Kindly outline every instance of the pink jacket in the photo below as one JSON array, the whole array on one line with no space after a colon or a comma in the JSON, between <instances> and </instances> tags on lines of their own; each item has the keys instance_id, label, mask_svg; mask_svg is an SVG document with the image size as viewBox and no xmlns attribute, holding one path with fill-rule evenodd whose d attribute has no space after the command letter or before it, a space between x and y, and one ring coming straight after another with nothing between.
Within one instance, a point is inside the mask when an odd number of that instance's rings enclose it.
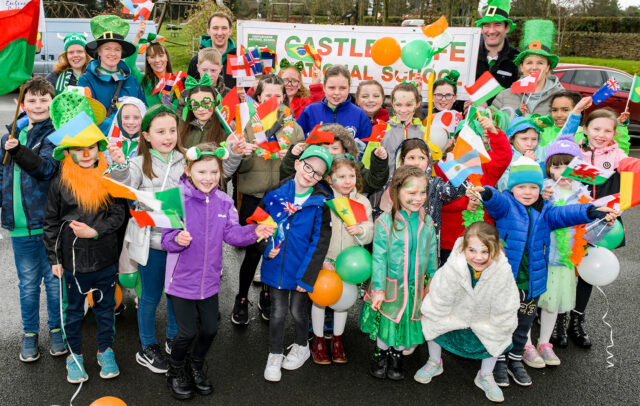
<instances>
[{"instance_id":1,"label":"pink jacket","mask_svg":"<svg viewBox=\"0 0 640 406\"><path fill-rule=\"evenodd\" d=\"M627 154L621 149L618 146L614 141L609 146L595 150L583 151L583 160L599 168L602 168L608 170L617 170L619 164L622 159L627 158Z\"/></svg>"}]
</instances>

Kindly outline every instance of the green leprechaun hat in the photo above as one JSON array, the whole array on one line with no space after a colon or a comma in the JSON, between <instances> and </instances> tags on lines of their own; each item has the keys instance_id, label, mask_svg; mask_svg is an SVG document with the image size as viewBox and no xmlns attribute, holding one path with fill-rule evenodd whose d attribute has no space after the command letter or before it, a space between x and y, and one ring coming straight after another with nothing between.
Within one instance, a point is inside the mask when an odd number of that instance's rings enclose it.
<instances>
[{"instance_id":1,"label":"green leprechaun hat","mask_svg":"<svg viewBox=\"0 0 640 406\"><path fill-rule=\"evenodd\" d=\"M513 32L515 28L516 24L509 18L509 15L511 4L510 0L489 0L486 8L484 9L483 16L481 19L475 21L475 26L480 27L485 23L503 21L509 24L509 33Z\"/></svg>"},{"instance_id":2,"label":"green leprechaun hat","mask_svg":"<svg viewBox=\"0 0 640 406\"><path fill-rule=\"evenodd\" d=\"M547 58L552 69L556 67L558 63L559 57L553 53L555 33L555 27L552 21L548 20L529 20L524 23L521 45L520 46L521 51L514 60L514 65L519 66L528 55L538 55Z\"/></svg>"},{"instance_id":3,"label":"green leprechaun hat","mask_svg":"<svg viewBox=\"0 0 640 406\"><path fill-rule=\"evenodd\" d=\"M97 59L97 49L103 44L109 42L114 42L119 43L122 47L122 60L136 52L136 47L125 39L129 32L130 27L128 23L120 17L112 15L100 15L91 19L90 24L94 41L87 43L85 47L86 51L92 58Z\"/></svg>"}]
</instances>

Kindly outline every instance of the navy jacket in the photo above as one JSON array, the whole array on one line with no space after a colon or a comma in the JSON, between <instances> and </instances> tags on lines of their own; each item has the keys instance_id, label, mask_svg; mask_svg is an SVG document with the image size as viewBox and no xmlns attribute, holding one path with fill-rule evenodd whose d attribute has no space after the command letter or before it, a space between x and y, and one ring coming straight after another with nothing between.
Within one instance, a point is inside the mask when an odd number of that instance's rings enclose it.
<instances>
[{"instance_id":1,"label":"navy jacket","mask_svg":"<svg viewBox=\"0 0 640 406\"><path fill-rule=\"evenodd\" d=\"M528 213L526 207L515 199L509 191L500 192L489 186L484 187L491 192L491 197L483 202L488 212L495 220L500 237L504 242L505 252L511 266L514 278L517 276L522 258L526 247L529 261L529 298L536 298L546 291L547 281L547 270L549 259L550 233L554 230L591 222L587 212L591 204L579 204L563 206L554 206L548 201L542 201L541 209L538 210L532 206Z\"/></svg>"},{"instance_id":2,"label":"navy jacket","mask_svg":"<svg viewBox=\"0 0 640 406\"><path fill-rule=\"evenodd\" d=\"M329 188L320 182L314 186L311 194L301 207L294 207L295 183L293 178L287 178L277 188L267 193L264 197L261 205L279 225L278 234L268 241L264 241L260 244L260 248L265 251L261 269L261 276L263 283L276 288L294 290L299 286L313 293L313 288L329 247L331 236L331 218L330 209L324 204L325 200L333 198ZM273 259L268 258L269 251L275 246L280 246L280 253Z\"/></svg>"},{"instance_id":3,"label":"navy jacket","mask_svg":"<svg viewBox=\"0 0 640 406\"><path fill-rule=\"evenodd\" d=\"M327 124L332 123L336 123L340 124L348 130L354 138L360 139L369 137L372 130L371 122L366 114L363 110L351 102L351 96L348 96L347 100L341 103L333 111L327 104L326 98L319 102L315 102L304 108L304 109L297 121L307 137L316 124L322 123Z\"/></svg>"},{"instance_id":4,"label":"navy jacket","mask_svg":"<svg viewBox=\"0 0 640 406\"><path fill-rule=\"evenodd\" d=\"M13 230L15 226L13 204L14 165L18 164L21 169L21 180L22 201L27 221L28 230L42 229L46 203L50 182L58 173L59 163L51 156L55 147L46 137L55 131L50 118L34 125L28 132L26 145L21 145L11 150L6 165L0 165L0 184L2 189L0 199L2 228ZM0 153L0 160L4 159L5 152L4 147L10 134L5 134L0 141L2 149Z\"/></svg>"}]
</instances>

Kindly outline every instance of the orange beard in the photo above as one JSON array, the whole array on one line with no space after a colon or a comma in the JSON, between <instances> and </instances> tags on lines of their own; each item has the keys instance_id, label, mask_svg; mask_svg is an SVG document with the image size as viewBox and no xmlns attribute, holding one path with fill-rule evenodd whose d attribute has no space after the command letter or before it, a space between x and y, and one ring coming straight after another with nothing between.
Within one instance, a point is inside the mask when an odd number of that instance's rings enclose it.
<instances>
[{"instance_id":1,"label":"orange beard","mask_svg":"<svg viewBox=\"0 0 640 406\"><path fill-rule=\"evenodd\" d=\"M102 180L104 172L109 168L103 154L99 151L98 156L98 163L96 167L88 169L82 168L74 162L70 154L67 154L62 163L61 174L61 185L70 192L82 210L87 213L94 214L100 209L107 206L111 199L107 190L103 187Z\"/></svg>"}]
</instances>

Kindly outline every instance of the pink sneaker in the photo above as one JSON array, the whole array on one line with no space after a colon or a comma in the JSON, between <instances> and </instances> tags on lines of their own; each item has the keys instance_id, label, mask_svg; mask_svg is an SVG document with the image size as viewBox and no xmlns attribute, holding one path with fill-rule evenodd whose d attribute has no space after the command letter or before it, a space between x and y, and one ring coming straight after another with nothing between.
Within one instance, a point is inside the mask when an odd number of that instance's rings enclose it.
<instances>
[{"instance_id":1,"label":"pink sneaker","mask_svg":"<svg viewBox=\"0 0 640 406\"><path fill-rule=\"evenodd\" d=\"M544 343L539 345L538 350L539 353L544 362L548 366L557 366L561 364L560 360L554 352L553 349L553 345L550 343Z\"/></svg>"},{"instance_id":2,"label":"pink sneaker","mask_svg":"<svg viewBox=\"0 0 640 406\"><path fill-rule=\"evenodd\" d=\"M545 362L537 351L535 346L531 345L527 345L523 354L522 359L523 362L530 367L535 368L543 368L546 366Z\"/></svg>"}]
</instances>

